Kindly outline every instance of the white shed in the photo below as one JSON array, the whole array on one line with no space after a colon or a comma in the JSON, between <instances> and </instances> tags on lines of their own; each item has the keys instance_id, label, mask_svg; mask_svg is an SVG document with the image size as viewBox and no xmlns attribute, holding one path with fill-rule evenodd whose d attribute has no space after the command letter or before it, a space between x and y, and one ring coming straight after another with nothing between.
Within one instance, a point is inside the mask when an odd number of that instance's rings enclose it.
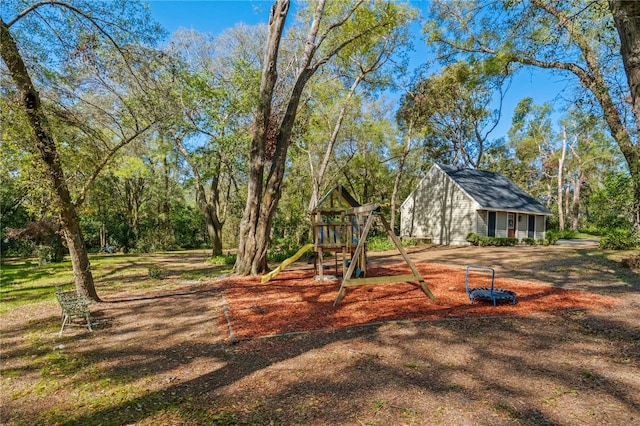
<instances>
[{"instance_id":1,"label":"white shed","mask_svg":"<svg viewBox=\"0 0 640 426\"><path fill-rule=\"evenodd\" d=\"M546 231L546 217L552 214L549 210L505 176L500 173L435 164L414 190L401 205L401 236L406 237L431 239L434 244L449 245L467 245L466 236L472 232L482 236L544 239Z\"/></svg>"}]
</instances>

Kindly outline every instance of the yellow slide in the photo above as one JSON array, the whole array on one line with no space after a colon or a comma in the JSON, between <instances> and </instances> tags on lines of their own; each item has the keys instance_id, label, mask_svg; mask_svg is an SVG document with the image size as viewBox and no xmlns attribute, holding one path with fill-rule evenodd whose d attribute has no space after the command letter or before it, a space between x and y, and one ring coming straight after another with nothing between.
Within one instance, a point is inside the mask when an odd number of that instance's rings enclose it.
<instances>
[{"instance_id":1,"label":"yellow slide","mask_svg":"<svg viewBox=\"0 0 640 426\"><path fill-rule=\"evenodd\" d=\"M304 246L299 250L294 255L289 258L285 260L275 269L269 273L263 276L260 283L265 283L282 271L286 267L297 260L307 251L313 248L315 244L311 243Z\"/></svg>"}]
</instances>

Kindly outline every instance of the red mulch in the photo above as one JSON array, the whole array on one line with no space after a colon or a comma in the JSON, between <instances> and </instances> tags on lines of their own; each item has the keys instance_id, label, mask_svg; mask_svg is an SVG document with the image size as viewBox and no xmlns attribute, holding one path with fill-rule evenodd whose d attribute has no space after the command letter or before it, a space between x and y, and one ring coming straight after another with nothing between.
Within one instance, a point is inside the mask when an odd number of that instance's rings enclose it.
<instances>
[{"instance_id":1,"label":"red mulch","mask_svg":"<svg viewBox=\"0 0 640 426\"><path fill-rule=\"evenodd\" d=\"M400 283L354 287L347 288L345 297L337 307L333 306L341 281L318 282L313 278L314 269L284 271L265 284L260 284L260 278L229 278L223 282L228 318L236 338L245 338L322 329L333 329L363 324L388 321L497 316L523 316L541 312L606 307L619 303L616 299L586 292L562 289L540 284L496 277L495 287L514 291L517 295L517 305L506 302L494 307L490 301L478 301L472 306L465 291L465 271L426 263L416 263L417 267L437 301L431 301L416 283ZM367 276L388 276L412 273L405 264L368 268ZM471 273L470 278L470 287L490 287L490 276L483 273Z\"/></svg>"}]
</instances>

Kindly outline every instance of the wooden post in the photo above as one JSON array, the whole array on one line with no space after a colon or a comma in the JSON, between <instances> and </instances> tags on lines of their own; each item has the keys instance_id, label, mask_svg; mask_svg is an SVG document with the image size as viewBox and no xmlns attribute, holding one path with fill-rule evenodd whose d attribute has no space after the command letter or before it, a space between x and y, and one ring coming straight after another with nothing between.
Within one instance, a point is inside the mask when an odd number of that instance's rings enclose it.
<instances>
[{"instance_id":1,"label":"wooden post","mask_svg":"<svg viewBox=\"0 0 640 426\"><path fill-rule=\"evenodd\" d=\"M386 230L388 235L392 240L398 249L404 259L409 266L420 285L424 293L433 301L435 298L427 286L423 278L409 257L401 243L391 228L389 224L384 217L385 216L380 215L380 218Z\"/></svg>"},{"instance_id":2,"label":"wooden post","mask_svg":"<svg viewBox=\"0 0 640 426\"><path fill-rule=\"evenodd\" d=\"M355 251L352 257L352 260L346 273L343 278L342 283L335 301L334 302L334 306L338 305L344 296L346 287L346 283L351 277L356 267L358 262L354 260L359 258L365 244L366 237L372 224L374 220L375 216L373 210L369 215L365 226L363 232L363 237L359 241Z\"/></svg>"}]
</instances>

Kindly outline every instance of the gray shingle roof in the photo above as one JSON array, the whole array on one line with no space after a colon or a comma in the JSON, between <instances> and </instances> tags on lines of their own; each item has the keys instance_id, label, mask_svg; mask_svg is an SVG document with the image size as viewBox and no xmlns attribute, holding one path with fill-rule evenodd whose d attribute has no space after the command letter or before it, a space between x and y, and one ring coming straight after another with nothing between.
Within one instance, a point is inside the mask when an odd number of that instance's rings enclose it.
<instances>
[{"instance_id":1,"label":"gray shingle roof","mask_svg":"<svg viewBox=\"0 0 640 426\"><path fill-rule=\"evenodd\" d=\"M442 170L455 182L484 209L489 210L506 210L527 213L550 215L550 211L535 199L520 188L512 181L500 173L473 169L463 169L453 166L438 164L437 166Z\"/></svg>"}]
</instances>

